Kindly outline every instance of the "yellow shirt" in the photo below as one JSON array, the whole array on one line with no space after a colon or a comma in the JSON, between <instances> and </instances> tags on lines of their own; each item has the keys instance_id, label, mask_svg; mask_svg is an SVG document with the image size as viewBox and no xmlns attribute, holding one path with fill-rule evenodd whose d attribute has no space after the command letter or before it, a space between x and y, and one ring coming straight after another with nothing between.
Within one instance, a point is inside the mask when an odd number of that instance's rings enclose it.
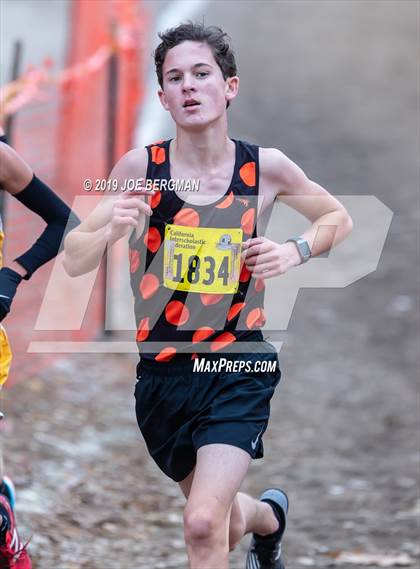
<instances>
[{"instance_id":1,"label":"yellow shirt","mask_svg":"<svg viewBox=\"0 0 420 569\"><path fill-rule=\"evenodd\" d=\"M12 354L8 338L5 330L0 323L0 390L2 385L6 382L8 375L11 363L12 358ZM0 216L0 269L3 261L2 251L4 236L2 228L2 221Z\"/></svg>"}]
</instances>

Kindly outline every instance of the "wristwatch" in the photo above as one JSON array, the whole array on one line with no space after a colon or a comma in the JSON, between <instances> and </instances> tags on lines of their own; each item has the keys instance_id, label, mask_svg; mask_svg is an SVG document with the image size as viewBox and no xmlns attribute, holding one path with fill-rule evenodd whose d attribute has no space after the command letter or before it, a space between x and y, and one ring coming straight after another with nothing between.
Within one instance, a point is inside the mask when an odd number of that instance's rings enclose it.
<instances>
[{"instance_id":1,"label":"wristwatch","mask_svg":"<svg viewBox=\"0 0 420 569\"><path fill-rule=\"evenodd\" d=\"M300 237L292 237L287 240L286 243L289 242L294 242L298 250L301 257L302 263L304 263L308 261L311 256L311 251L308 242L304 239Z\"/></svg>"}]
</instances>

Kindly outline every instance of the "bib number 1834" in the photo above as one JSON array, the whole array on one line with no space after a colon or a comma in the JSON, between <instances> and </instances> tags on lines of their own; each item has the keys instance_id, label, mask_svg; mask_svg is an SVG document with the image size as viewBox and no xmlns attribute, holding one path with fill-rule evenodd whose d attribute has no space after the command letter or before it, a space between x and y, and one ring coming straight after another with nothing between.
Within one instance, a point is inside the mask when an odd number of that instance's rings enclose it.
<instances>
[{"instance_id":1,"label":"bib number 1834","mask_svg":"<svg viewBox=\"0 0 420 569\"><path fill-rule=\"evenodd\" d=\"M191 228L182 226L168 225L165 231L164 266L164 286L173 289L188 290L193 292L222 293L228 294L236 291L238 287L240 266L240 254L242 238L242 230L238 229L200 228Z\"/></svg>"}]
</instances>

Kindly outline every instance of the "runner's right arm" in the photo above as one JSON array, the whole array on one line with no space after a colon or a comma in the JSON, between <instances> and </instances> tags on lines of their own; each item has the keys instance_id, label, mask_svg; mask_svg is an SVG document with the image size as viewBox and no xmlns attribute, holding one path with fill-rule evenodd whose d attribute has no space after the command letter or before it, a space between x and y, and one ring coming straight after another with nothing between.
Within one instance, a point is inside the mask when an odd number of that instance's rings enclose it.
<instances>
[{"instance_id":1,"label":"runner's right arm","mask_svg":"<svg viewBox=\"0 0 420 569\"><path fill-rule=\"evenodd\" d=\"M143 231L145 220L145 215L152 215L152 210L145 200L145 195L154 195L151 191L142 190L135 192L125 192L121 191L127 180L145 179L147 169L148 155L146 149L134 149L123 156L113 169L109 178L118 180L119 193L111 196L105 196L91 214L75 229L67 235L64 245L64 267L67 273L73 277L89 272L98 266L107 247L127 235L135 228L139 234Z\"/></svg>"}]
</instances>

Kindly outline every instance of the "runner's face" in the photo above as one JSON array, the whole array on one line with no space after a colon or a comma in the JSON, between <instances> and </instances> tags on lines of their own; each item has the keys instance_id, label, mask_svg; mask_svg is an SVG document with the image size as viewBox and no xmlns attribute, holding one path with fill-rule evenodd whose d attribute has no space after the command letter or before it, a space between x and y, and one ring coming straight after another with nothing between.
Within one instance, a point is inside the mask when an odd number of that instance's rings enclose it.
<instances>
[{"instance_id":1,"label":"runner's face","mask_svg":"<svg viewBox=\"0 0 420 569\"><path fill-rule=\"evenodd\" d=\"M163 90L159 90L159 97L164 108L169 111L176 124L185 128L202 128L221 117L225 113L227 101L233 99L237 94L239 79L235 77L224 80L222 72L215 60L211 49L207 44L190 41L184 41L167 52L163 66Z\"/></svg>"}]
</instances>

